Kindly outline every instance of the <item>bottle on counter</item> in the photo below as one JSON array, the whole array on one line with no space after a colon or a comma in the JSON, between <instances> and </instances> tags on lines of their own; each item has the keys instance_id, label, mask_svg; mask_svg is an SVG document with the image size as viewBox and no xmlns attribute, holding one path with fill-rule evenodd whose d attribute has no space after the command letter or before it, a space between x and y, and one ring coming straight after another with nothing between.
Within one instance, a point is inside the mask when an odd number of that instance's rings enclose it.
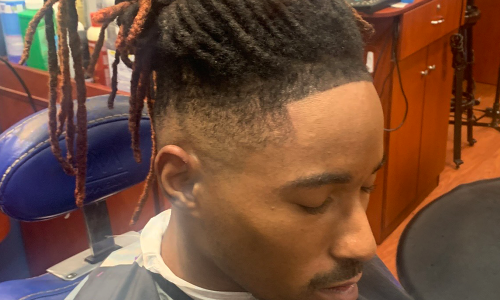
<instances>
[{"instance_id":1,"label":"bottle on counter","mask_svg":"<svg viewBox=\"0 0 500 300\"><path fill-rule=\"evenodd\" d=\"M18 63L22 55L23 49L23 40L19 23L19 18L18 14L24 10L25 1L15 0L0 0L0 20L2 24L4 39L6 47L7 52L8 60L14 63Z\"/></svg>"},{"instance_id":2,"label":"bottle on counter","mask_svg":"<svg viewBox=\"0 0 500 300\"><path fill-rule=\"evenodd\" d=\"M95 83L98 83L103 85L110 86L111 84L109 72L109 64L107 52L105 45L103 45L100 52L99 57L96 64L93 78ZM92 26L88 28L87 33L87 37L89 48L90 57L93 53L101 30L101 25L93 21L92 22ZM91 13L91 19L94 14L95 13ZM105 39L107 39L107 34L105 34Z\"/></svg>"},{"instance_id":3,"label":"bottle on counter","mask_svg":"<svg viewBox=\"0 0 500 300\"><path fill-rule=\"evenodd\" d=\"M46 39L45 26L45 22L43 18L36 29L33 40L28 60L26 62L27 66L35 68L42 70L48 70L48 47ZM43 0L25 0L25 7L26 9L18 14L21 32L24 41L25 38L25 34L30 22L33 18L39 9L43 7Z\"/></svg>"},{"instance_id":4,"label":"bottle on counter","mask_svg":"<svg viewBox=\"0 0 500 300\"><path fill-rule=\"evenodd\" d=\"M115 43L119 32L119 28L115 20L108 25L107 32L107 38L105 44L107 51L109 63L109 75L111 79L113 75L112 65L115 59L116 49ZM122 61L117 67L117 90L125 92L130 93L130 83L132 72L132 70L126 66ZM109 7L115 4L115 0L102 0L103 7ZM128 58L132 61L134 61L134 55L129 54Z\"/></svg>"},{"instance_id":5,"label":"bottle on counter","mask_svg":"<svg viewBox=\"0 0 500 300\"><path fill-rule=\"evenodd\" d=\"M86 23L84 23L86 29L87 29L91 26L92 26L91 18L91 14L96 12L103 8L103 0L82 0L83 4L83 9L85 12ZM114 1L113 4L114 6Z\"/></svg>"},{"instance_id":6,"label":"bottle on counter","mask_svg":"<svg viewBox=\"0 0 500 300\"><path fill-rule=\"evenodd\" d=\"M88 43L87 36L87 32L85 29L84 24L80 23L79 21L77 31L81 42L82 50L83 65L86 70L89 64L90 56Z\"/></svg>"},{"instance_id":7,"label":"bottle on counter","mask_svg":"<svg viewBox=\"0 0 500 300\"><path fill-rule=\"evenodd\" d=\"M112 63L114 62L116 53L116 48L115 43L119 30L118 26L115 20L108 25L107 31L108 37L105 43L107 49L107 53L109 62L109 75L112 79ZM130 82L132 74L132 70L126 66L122 61L117 67L117 90L129 93L130 91ZM134 59L134 55L128 55L129 58L132 62Z\"/></svg>"},{"instance_id":8,"label":"bottle on counter","mask_svg":"<svg viewBox=\"0 0 500 300\"><path fill-rule=\"evenodd\" d=\"M83 24L79 22L78 23L77 32L79 36L81 44L81 47L82 61L84 69L87 69L90 60L88 44L86 36L86 32ZM70 77L73 78L75 77L74 63L73 61L71 48L69 48L70 54L70 58L69 62L70 68ZM88 82L93 82L93 79L89 77L84 79ZM68 44L69 42L69 36L68 38Z\"/></svg>"},{"instance_id":9,"label":"bottle on counter","mask_svg":"<svg viewBox=\"0 0 500 300\"><path fill-rule=\"evenodd\" d=\"M84 1L86 0L76 0L75 3L76 8L78 17L78 22L82 23L82 24L86 29L88 26L87 20L86 15L87 17Z\"/></svg>"}]
</instances>

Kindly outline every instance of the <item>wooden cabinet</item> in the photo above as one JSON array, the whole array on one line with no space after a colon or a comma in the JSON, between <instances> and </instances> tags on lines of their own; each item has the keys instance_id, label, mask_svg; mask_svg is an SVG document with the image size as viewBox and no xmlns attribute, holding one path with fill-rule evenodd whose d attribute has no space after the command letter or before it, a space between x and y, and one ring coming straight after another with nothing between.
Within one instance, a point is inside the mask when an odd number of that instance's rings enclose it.
<instances>
[{"instance_id":1,"label":"wooden cabinet","mask_svg":"<svg viewBox=\"0 0 500 300\"><path fill-rule=\"evenodd\" d=\"M481 17L473 29L473 46L475 58L474 67L474 77L477 82L485 83L493 85L497 85L498 69L500 65L500 23L498 20L498 15L500 11L500 0L476 0L475 3L481 11Z\"/></svg>"},{"instance_id":2,"label":"wooden cabinet","mask_svg":"<svg viewBox=\"0 0 500 300\"><path fill-rule=\"evenodd\" d=\"M400 50L400 59L404 59L416 51L425 47L430 43L440 38L450 32L459 27L460 17L460 10L462 7L462 0L434 0L403 14L401 24L401 30L402 34Z\"/></svg>"},{"instance_id":3,"label":"wooden cabinet","mask_svg":"<svg viewBox=\"0 0 500 300\"><path fill-rule=\"evenodd\" d=\"M445 36L437 41L409 56L400 62L400 68L402 83L408 102L408 115L405 124L398 130L389 134L388 161L387 170L386 201L383 226L390 231L396 226L438 185L439 175L444 168L451 92L451 86L453 78L453 70L451 66L451 51L449 47L449 36ZM393 78L392 108L390 119L391 128L396 128L403 118L406 105L396 72Z\"/></svg>"},{"instance_id":4,"label":"wooden cabinet","mask_svg":"<svg viewBox=\"0 0 500 300\"><path fill-rule=\"evenodd\" d=\"M419 164L420 138L421 134L423 102L425 89L425 77L421 73L426 67L427 49L422 49L399 63L403 87L408 100L408 113L406 121L401 128L388 134L389 144L388 149L386 149L387 157L387 170L386 199L385 212L383 226L386 228L391 225L398 216L415 201L417 190L417 183ZM391 113L389 117L390 121L390 128L396 128L402 122L406 107L404 96L400 87L397 72L395 71L393 77L393 87Z\"/></svg>"},{"instance_id":5,"label":"wooden cabinet","mask_svg":"<svg viewBox=\"0 0 500 300\"><path fill-rule=\"evenodd\" d=\"M437 186L439 175L445 167L446 147L448 132L448 119L450 107L451 92L453 81L452 55L449 42L449 36L447 36L433 43L428 47L427 64L429 72L426 79L424 104L422 116L422 127L420 149L419 175L417 189L417 199L423 199Z\"/></svg>"},{"instance_id":6,"label":"wooden cabinet","mask_svg":"<svg viewBox=\"0 0 500 300\"><path fill-rule=\"evenodd\" d=\"M374 60L381 61L374 75L374 85L379 93L384 111L386 128L396 128L401 124L406 110L405 95L408 102L408 114L405 122L401 128L392 132L386 132L384 142L388 161L386 165L378 174L377 182L380 190L372 194L367 213L373 232L378 243L382 242L438 184L440 174L444 168L445 162L449 114L453 76L452 57L449 41L451 36L459 27L462 3L454 0L417 0L399 12L392 7L365 17L375 28L375 36L367 44L366 51L373 52ZM399 26L399 37L397 43L399 70L391 57L391 45L394 41L392 33L394 26Z\"/></svg>"}]
</instances>

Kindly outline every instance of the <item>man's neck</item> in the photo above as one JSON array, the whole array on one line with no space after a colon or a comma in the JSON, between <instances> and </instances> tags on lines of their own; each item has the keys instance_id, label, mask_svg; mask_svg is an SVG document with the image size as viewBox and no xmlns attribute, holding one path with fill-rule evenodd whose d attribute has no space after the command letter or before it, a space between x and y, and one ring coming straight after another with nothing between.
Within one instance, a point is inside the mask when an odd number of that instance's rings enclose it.
<instances>
[{"instance_id":1,"label":"man's neck","mask_svg":"<svg viewBox=\"0 0 500 300\"><path fill-rule=\"evenodd\" d=\"M179 217L172 211L171 217L166 231L163 236L161 246L161 255L164 262L173 273L178 277L196 286L210 290L229 292L242 292L244 290L219 269L207 256L203 255L195 245L193 239L195 235L190 235L186 233L186 226L180 222Z\"/></svg>"}]
</instances>

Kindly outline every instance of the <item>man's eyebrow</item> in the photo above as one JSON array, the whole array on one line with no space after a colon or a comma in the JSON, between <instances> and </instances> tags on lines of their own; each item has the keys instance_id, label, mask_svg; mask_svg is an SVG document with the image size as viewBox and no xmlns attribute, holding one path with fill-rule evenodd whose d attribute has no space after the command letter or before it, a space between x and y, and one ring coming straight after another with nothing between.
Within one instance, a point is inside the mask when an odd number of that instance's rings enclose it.
<instances>
[{"instance_id":1,"label":"man's eyebrow","mask_svg":"<svg viewBox=\"0 0 500 300\"><path fill-rule=\"evenodd\" d=\"M278 189L282 191L291 188L315 188L331 184L346 184L352 181L352 175L348 173L329 173L325 172L325 173L318 174L302 177L288 182ZM373 169L372 175L382 168L386 161L386 156L384 155L382 159L378 165Z\"/></svg>"},{"instance_id":2,"label":"man's eyebrow","mask_svg":"<svg viewBox=\"0 0 500 300\"><path fill-rule=\"evenodd\" d=\"M330 184L344 184L349 183L352 179L351 174L347 173L341 173L337 174L333 173L322 173L320 174L312 175L298 178L287 183L279 189L282 190L292 188L314 188Z\"/></svg>"}]
</instances>

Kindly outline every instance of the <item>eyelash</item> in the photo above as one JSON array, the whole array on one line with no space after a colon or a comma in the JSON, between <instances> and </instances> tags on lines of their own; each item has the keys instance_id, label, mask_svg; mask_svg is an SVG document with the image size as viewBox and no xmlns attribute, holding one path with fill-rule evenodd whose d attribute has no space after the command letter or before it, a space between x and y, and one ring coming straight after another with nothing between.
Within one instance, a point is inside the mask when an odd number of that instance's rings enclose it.
<instances>
[{"instance_id":1,"label":"eyelash","mask_svg":"<svg viewBox=\"0 0 500 300\"><path fill-rule=\"evenodd\" d=\"M377 186L375 184L369 187L362 187L361 190L366 193L369 194L370 194L375 190Z\"/></svg>"},{"instance_id":2,"label":"eyelash","mask_svg":"<svg viewBox=\"0 0 500 300\"><path fill-rule=\"evenodd\" d=\"M317 207L313 207L303 206L302 207L307 213L315 215L316 214L324 213L329 204L333 202L333 198L332 197L328 197L321 205ZM373 192L376 188L376 185L373 185L369 187L362 187L361 190L366 193L369 194Z\"/></svg>"},{"instance_id":3,"label":"eyelash","mask_svg":"<svg viewBox=\"0 0 500 300\"><path fill-rule=\"evenodd\" d=\"M328 197L320 206L316 207L301 206L307 213L315 215L315 214L319 214L325 212L329 204L333 202L333 198L332 197Z\"/></svg>"}]
</instances>

